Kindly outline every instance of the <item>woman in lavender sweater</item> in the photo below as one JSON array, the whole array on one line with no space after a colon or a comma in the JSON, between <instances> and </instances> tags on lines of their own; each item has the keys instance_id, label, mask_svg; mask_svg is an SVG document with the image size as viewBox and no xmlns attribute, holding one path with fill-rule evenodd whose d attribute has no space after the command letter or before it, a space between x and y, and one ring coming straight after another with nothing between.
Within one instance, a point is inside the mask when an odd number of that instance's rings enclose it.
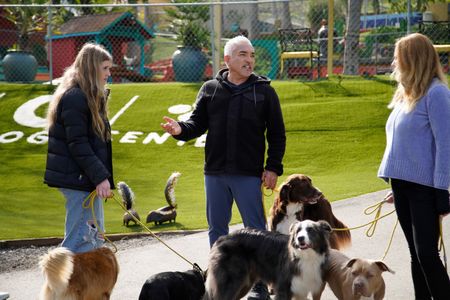
<instances>
[{"instance_id":1,"label":"woman in lavender sweater","mask_svg":"<svg viewBox=\"0 0 450 300\"><path fill-rule=\"evenodd\" d=\"M416 33L404 37L396 42L393 65L394 69L393 76L398 83L397 89L389 106L393 110L388 119L386 126L387 143L384 155L377 175L391 183L392 192L387 198L390 202L394 201L399 221L406 238L411 256L411 270L416 300L428 299L441 300L450 299L450 282L449 277L439 257L438 247L439 231L439 218L450 211L449 195L450 173L450 94L438 55L431 42L426 36Z\"/></svg>"}]
</instances>

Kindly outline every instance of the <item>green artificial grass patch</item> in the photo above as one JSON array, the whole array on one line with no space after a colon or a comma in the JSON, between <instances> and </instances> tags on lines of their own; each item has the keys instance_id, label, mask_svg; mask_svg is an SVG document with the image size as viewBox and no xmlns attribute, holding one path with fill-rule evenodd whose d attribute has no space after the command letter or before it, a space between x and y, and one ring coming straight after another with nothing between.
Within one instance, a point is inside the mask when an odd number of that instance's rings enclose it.
<instances>
[{"instance_id":1,"label":"green artificial grass patch","mask_svg":"<svg viewBox=\"0 0 450 300\"><path fill-rule=\"evenodd\" d=\"M344 77L324 81L303 83L296 81L272 82L273 87L277 90L282 106L287 132L287 147L284 160L285 172L279 182L292 173L303 173L309 175L330 201L342 199L387 188L386 184L375 175L385 147L384 125L389 113L387 106L394 89L389 80L371 80ZM114 131L113 142L114 178L116 182L125 181L136 194L136 209L144 222L149 211L166 205L163 189L170 174L176 170L182 173L175 190L178 206L176 223L166 223L160 226L147 224L153 231L206 228L203 167L204 148L195 146L195 139L180 146L174 138L162 139L163 131L160 126L164 114L176 119L178 115L168 111L169 107L180 104L190 105L194 103L200 84L164 83L111 85L110 120L135 96L140 96L111 126ZM38 96L51 93L52 87L41 85L21 85L1 84L0 94L6 93L0 100L0 137L8 132L17 131L23 132L24 136L15 142L0 144L0 179L4 186L0 194L0 219L2 223L0 239L10 239L55 236L63 236L65 214L63 197L58 191L43 184L47 144L30 144L26 139L44 129L24 127L13 120L13 114L20 105ZM123 211L112 199L104 204L107 233L142 232L139 226L123 227L122 222ZM265 208L268 213L275 194L265 198ZM44 117L47 105L43 105L35 111L37 116ZM238 211L234 207L232 223L241 222Z\"/></svg>"}]
</instances>

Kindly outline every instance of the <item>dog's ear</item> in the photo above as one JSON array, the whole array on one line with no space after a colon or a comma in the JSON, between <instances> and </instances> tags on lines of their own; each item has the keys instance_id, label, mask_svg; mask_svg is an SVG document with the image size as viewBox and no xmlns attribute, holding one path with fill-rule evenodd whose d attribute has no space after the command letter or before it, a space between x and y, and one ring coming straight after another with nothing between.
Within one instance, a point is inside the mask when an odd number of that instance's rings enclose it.
<instances>
[{"instance_id":1,"label":"dog's ear","mask_svg":"<svg viewBox=\"0 0 450 300\"><path fill-rule=\"evenodd\" d=\"M350 268L352 267L354 263L358 260L357 258L353 258L349 260L345 266L345 267Z\"/></svg>"},{"instance_id":2,"label":"dog's ear","mask_svg":"<svg viewBox=\"0 0 450 300\"><path fill-rule=\"evenodd\" d=\"M380 261L375 261L374 263L377 265L382 272L387 271L393 274L395 274L395 272L387 266L384 262Z\"/></svg>"},{"instance_id":3,"label":"dog's ear","mask_svg":"<svg viewBox=\"0 0 450 300\"><path fill-rule=\"evenodd\" d=\"M201 272L200 272L202 276L204 282L205 282L207 277L208 269L207 269L203 271Z\"/></svg>"},{"instance_id":4,"label":"dog's ear","mask_svg":"<svg viewBox=\"0 0 450 300\"><path fill-rule=\"evenodd\" d=\"M279 196L281 201L289 201L290 186L287 182L286 184L282 185L281 190L280 188Z\"/></svg>"},{"instance_id":5,"label":"dog's ear","mask_svg":"<svg viewBox=\"0 0 450 300\"><path fill-rule=\"evenodd\" d=\"M320 224L321 229L325 231L326 232L330 233L332 230L332 229L329 223L323 220L321 220L317 222Z\"/></svg>"},{"instance_id":6,"label":"dog's ear","mask_svg":"<svg viewBox=\"0 0 450 300\"><path fill-rule=\"evenodd\" d=\"M289 228L289 233L292 234L294 233L295 229L296 228L298 223L300 223L300 221L295 221L297 222L292 223Z\"/></svg>"}]
</instances>

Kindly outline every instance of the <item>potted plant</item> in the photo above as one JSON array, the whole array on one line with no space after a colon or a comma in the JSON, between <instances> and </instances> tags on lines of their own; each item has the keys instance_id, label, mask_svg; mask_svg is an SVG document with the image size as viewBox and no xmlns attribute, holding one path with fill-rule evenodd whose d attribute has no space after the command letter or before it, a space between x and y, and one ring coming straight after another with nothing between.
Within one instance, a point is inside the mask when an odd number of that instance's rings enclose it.
<instances>
[{"instance_id":1,"label":"potted plant","mask_svg":"<svg viewBox=\"0 0 450 300\"><path fill-rule=\"evenodd\" d=\"M16 7L7 7L2 11L2 15L16 26L17 30L17 40L15 49L10 49L4 57L3 60L3 68L6 81L15 81L28 82L33 81L36 75L38 64L36 58L31 54L34 45L30 44L30 37L33 33L45 30L46 26L45 12L42 8Z\"/></svg>"},{"instance_id":2,"label":"potted plant","mask_svg":"<svg viewBox=\"0 0 450 300\"><path fill-rule=\"evenodd\" d=\"M205 26L206 21L209 19L209 10L208 6L200 5L185 5L172 8L166 10L167 14L172 18L172 26L173 30L177 35L177 39L181 44L172 56L172 62L176 81L189 82L197 82L201 80L208 60L202 49L207 47L209 43L209 33ZM195 0L172 0L173 3L195 3Z\"/></svg>"}]
</instances>

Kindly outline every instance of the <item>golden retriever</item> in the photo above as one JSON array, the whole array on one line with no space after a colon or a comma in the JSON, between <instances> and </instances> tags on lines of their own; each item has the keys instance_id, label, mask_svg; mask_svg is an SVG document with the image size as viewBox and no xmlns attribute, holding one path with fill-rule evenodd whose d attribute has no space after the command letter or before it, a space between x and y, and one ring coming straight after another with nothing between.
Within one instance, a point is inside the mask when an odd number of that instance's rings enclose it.
<instances>
[{"instance_id":1,"label":"golden retriever","mask_svg":"<svg viewBox=\"0 0 450 300\"><path fill-rule=\"evenodd\" d=\"M88 252L76 254L64 247L60 247L52 250L42 257L39 263L45 278L45 282L42 288L39 300L53 300L57 299L74 300L99 300L110 299L111 292L117 280L119 268L115 255L109 248L103 247Z\"/></svg>"}]
</instances>

